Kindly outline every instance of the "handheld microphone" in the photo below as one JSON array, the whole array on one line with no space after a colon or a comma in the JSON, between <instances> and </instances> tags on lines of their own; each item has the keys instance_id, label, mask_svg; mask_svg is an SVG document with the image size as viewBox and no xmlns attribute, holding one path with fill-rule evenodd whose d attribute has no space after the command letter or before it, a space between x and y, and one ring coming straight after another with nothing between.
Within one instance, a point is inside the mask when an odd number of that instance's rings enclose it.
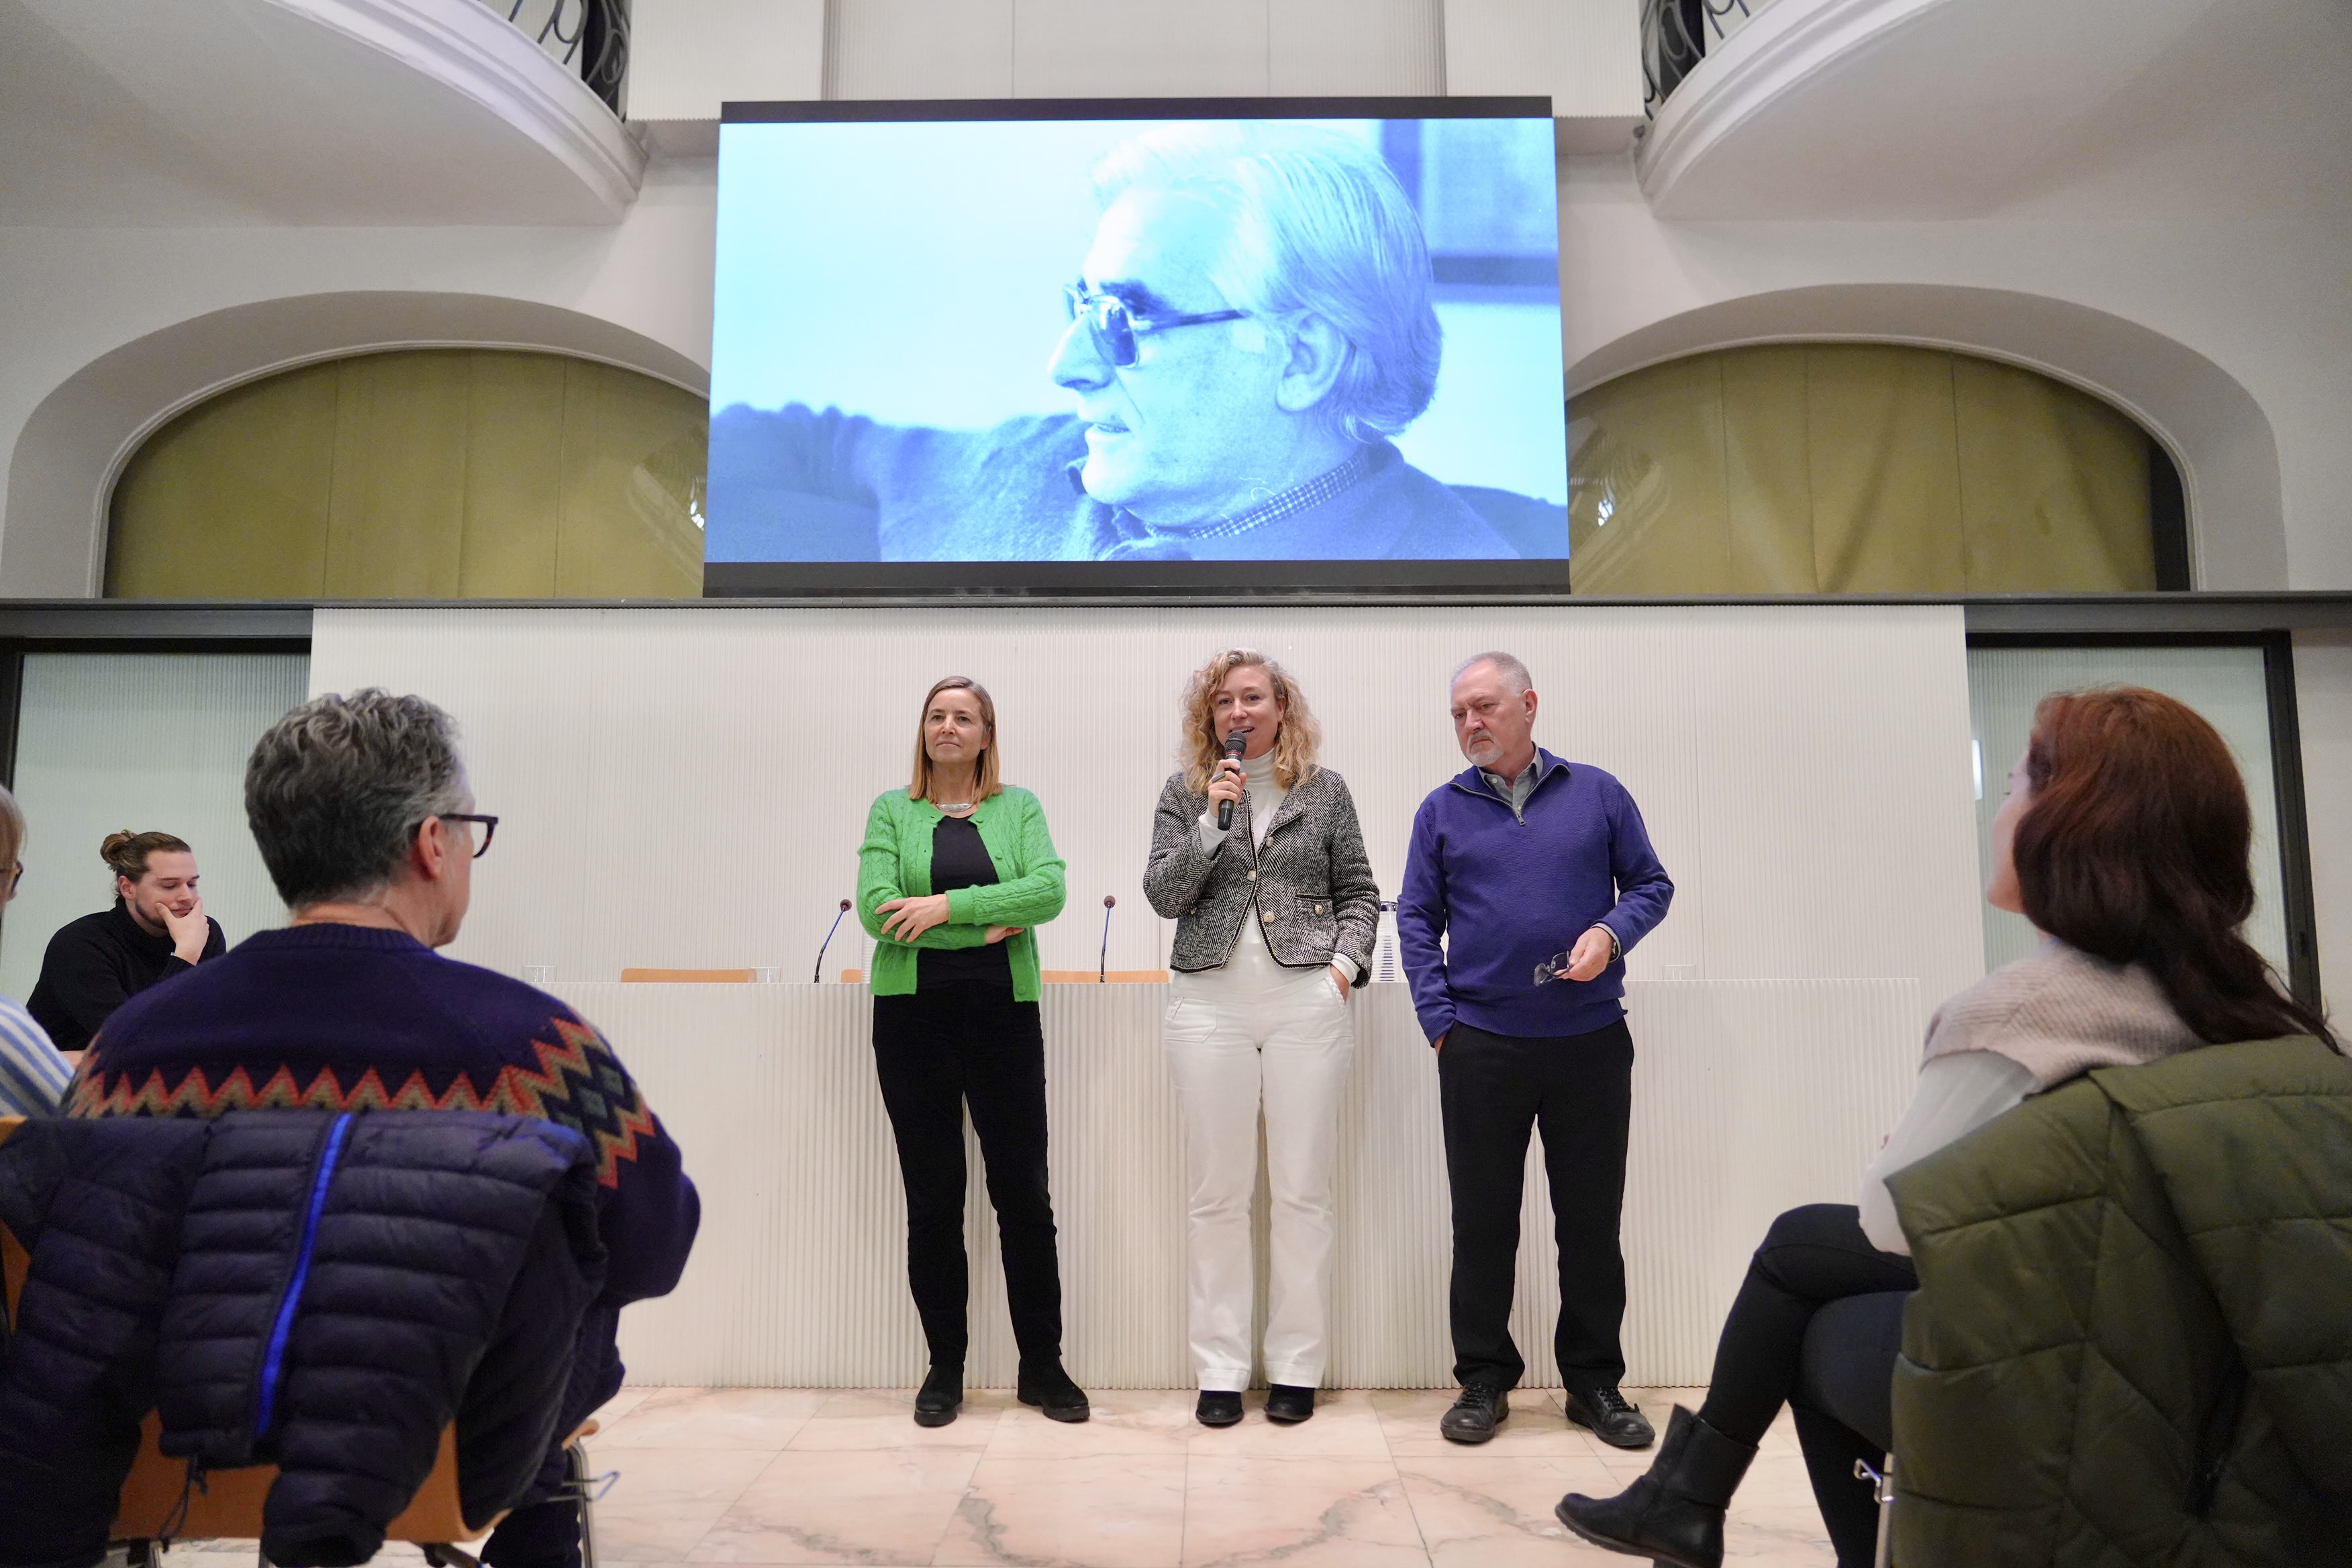
<instances>
[{"instance_id":1,"label":"handheld microphone","mask_svg":"<svg viewBox=\"0 0 2352 1568\"><path fill-rule=\"evenodd\" d=\"M1114 896L1106 893L1103 900L1105 912L1100 956L1098 960L1098 984L1107 983L1107 960L1108 934L1111 919L1110 911L1115 906L1116 900Z\"/></svg>"},{"instance_id":2,"label":"handheld microphone","mask_svg":"<svg viewBox=\"0 0 2352 1568\"><path fill-rule=\"evenodd\" d=\"M833 936L835 932L843 917L852 907L852 901L847 899L842 899L835 921L830 928L816 957L814 969L813 973L813 983L821 982L823 958Z\"/></svg>"},{"instance_id":3,"label":"handheld microphone","mask_svg":"<svg viewBox=\"0 0 2352 1568\"><path fill-rule=\"evenodd\" d=\"M1238 762L1242 757L1251 732L1248 729L1237 729L1228 735L1224 746L1225 759ZM1227 799L1219 803L1217 825L1220 831L1231 830L1234 804Z\"/></svg>"}]
</instances>

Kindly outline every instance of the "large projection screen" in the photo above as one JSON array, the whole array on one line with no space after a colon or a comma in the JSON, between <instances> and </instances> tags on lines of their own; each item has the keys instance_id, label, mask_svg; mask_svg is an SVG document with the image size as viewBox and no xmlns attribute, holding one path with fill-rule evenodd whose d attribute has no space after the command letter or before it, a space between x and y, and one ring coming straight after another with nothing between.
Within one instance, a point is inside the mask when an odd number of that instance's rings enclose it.
<instances>
[{"instance_id":1,"label":"large projection screen","mask_svg":"<svg viewBox=\"0 0 2352 1568\"><path fill-rule=\"evenodd\" d=\"M1292 589L1566 588L1567 465L1553 129L1548 100L1463 99L729 104L721 125L705 589L710 595Z\"/></svg>"}]
</instances>

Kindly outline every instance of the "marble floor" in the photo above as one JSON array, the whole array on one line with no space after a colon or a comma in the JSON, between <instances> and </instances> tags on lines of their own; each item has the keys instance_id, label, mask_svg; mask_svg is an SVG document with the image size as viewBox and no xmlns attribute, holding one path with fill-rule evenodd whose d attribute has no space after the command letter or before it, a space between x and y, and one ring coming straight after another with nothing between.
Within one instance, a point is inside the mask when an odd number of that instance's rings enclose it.
<instances>
[{"instance_id":1,"label":"marble floor","mask_svg":"<svg viewBox=\"0 0 2352 1568\"><path fill-rule=\"evenodd\" d=\"M1565 1490L1610 1495L1646 1469L1649 1456L1610 1449L1564 1421L1556 1392L1515 1394L1511 1419L1491 1443L1473 1449L1444 1441L1434 1427L1452 1391L1328 1393L1313 1421L1287 1428L1264 1421L1255 1394L1241 1426L1210 1431L1192 1420L1192 1395L1175 1392L1095 1392L1091 1423L1053 1424L1003 1393L973 1392L956 1423L931 1430L913 1426L908 1391L627 1389L605 1411L591 1452L596 1468L620 1477L596 1511L600 1568L680 1564L1018 1565L1022 1568L1495 1568L1633 1561L1569 1541L1550 1510ZM1834 1562L1812 1502L1792 1431L1785 1420L1769 1437L1731 1511L1727 1560L1746 1568L1826 1568ZM170 1552L170 1568L250 1568L252 1548L194 1542ZM1695 1390L1628 1390L1662 1430L1673 1402L1696 1403ZM387 1551L378 1562L417 1561L405 1548Z\"/></svg>"}]
</instances>

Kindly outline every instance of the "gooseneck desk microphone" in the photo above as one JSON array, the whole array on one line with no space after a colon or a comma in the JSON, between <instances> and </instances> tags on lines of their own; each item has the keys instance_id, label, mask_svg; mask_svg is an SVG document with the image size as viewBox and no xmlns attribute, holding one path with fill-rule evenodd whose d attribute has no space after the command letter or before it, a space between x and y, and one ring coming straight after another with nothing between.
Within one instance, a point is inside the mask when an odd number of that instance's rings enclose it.
<instances>
[{"instance_id":1,"label":"gooseneck desk microphone","mask_svg":"<svg viewBox=\"0 0 2352 1568\"><path fill-rule=\"evenodd\" d=\"M830 928L816 957L814 969L813 973L813 983L821 982L823 958L833 936L835 932L843 917L852 907L852 901L847 899L842 899L835 921Z\"/></svg>"},{"instance_id":2,"label":"gooseneck desk microphone","mask_svg":"<svg viewBox=\"0 0 2352 1568\"><path fill-rule=\"evenodd\" d=\"M1108 935L1111 916L1110 912L1115 906L1116 900L1114 895L1105 894L1103 900L1105 911L1100 954L1098 961L1098 984L1107 983L1107 961Z\"/></svg>"}]
</instances>

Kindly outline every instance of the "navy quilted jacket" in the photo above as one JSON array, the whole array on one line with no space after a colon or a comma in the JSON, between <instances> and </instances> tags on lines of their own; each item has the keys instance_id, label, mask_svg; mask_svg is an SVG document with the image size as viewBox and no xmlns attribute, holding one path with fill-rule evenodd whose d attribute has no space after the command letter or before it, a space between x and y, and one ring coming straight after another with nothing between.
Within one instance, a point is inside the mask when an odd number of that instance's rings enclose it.
<instances>
[{"instance_id":1,"label":"navy quilted jacket","mask_svg":"<svg viewBox=\"0 0 2352 1568\"><path fill-rule=\"evenodd\" d=\"M30 1122L0 1150L0 1220L29 1248L31 1268L0 1380L0 1566L75 1568L99 1561L144 1410L161 1413L163 1450L207 1469L268 1462L281 1468L266 1506L263 1552L288 1568L365 1563L433 1465L443 1428L456 1421L463 1511L478 1523L520 1499L557 1436L583 1335L606 1331L591 1308L604 1282L606 1255L597 1235L595 1153L589 1139L553 1121L486 1112L247 1111L208 1121L143 1118Z\"/></svg>"}]
</instances>

